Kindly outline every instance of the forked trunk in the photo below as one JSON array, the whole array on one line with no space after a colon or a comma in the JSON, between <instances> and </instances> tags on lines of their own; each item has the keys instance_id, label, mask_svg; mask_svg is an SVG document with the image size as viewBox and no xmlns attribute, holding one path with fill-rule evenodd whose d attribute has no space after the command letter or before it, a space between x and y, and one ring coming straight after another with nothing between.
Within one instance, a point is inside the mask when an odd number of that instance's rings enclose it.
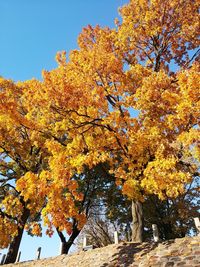
<instances>
[{"instance_id":1,"label":"forked trunk","mask_svg":"<svg viewBox=\"0 0 200 267\"><path fill-rule=\"evenodd\" d=\"M4 264L15 263L18 253L22 237L24 229L24 227L30 214L30 211L27 209L25 209L23 214L21 218L21 222L19 227L18 225L18 235L14 238L9 247L5 262L4 263Z\"/></svg>"},{"instance_id":2,"label":"forked trunk","mask_svg":"<svg viewBox=\"0 0 200 267\"><path fill-rule=\"evenodd\" d=\"M132 201L132 217L133 221L132 232L132 242L142 242L143 240L143 212L142 203L138 201Z\"/></svg>"},{"instance_id":3,"label":"forked trunk","mask_svg":"<svg viewBox=\"0 0 200 267\"><path fill-rule=\"evenodd\" d=\"M61 240L61 252L59 253L63 254L67 254L69 253L69 249L70 249L74 242L74 241L78 235L79 235L80 231L77 227L74 227L71 235L67 241L62 232L61 232L57 229L58 234Z\"/></svg>"}]
</instances>

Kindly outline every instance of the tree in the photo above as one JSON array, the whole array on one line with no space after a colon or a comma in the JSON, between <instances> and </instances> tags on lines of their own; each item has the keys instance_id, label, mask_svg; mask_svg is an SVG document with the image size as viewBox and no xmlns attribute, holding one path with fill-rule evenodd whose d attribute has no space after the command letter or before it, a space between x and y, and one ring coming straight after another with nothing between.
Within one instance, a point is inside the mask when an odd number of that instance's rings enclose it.
<instances>
[{"instance_id":1,"label":"tree","mask_svg":"<svg viewBox=\"0 0 200 267\"><path fill-rule=\"evenodd\" d=\"M187 235L191 235L192 233L196 233L193 217L198 217L199 211L198 213L199 208L198 199L198 191L196 187L191 190L186 190L186 193L177 197L178 198L172 199L168 198L162 201L159 200L158 197L153 195L148 197L148 201L145 201L144 206L144 223L146 231L145 230L145 235L147 239L152 239L152 224L157 224L159 231L159 236L161 240L166 240L185 237Z\"/></svg>"},{"instance_id":2,"label":"tree","mask_svg":"<svg viewBox=\"0 0 200 267\"><path fill-rule=\"evenodd\" d=\"M95 217L89 218L86 224L82 230L80 235L77 241L77 246L81 249L79 250L83 249L83 238L87 237L86 238L87 245L91 245L95 248L98 248L113 244L113 234L115 229L111 223L107 220L105 220L102 216L96 215Z\"/></svg>"},{"instance_id":3,"label":"tree","mask_svg":"<svg viewBox=\"0 0 200 267\"><path fill-rule=\"evenodd\" d=\"M141 241L143 226L142 204L148 195L155 194L162 200L168 198L175 198L185 190L184 186L192 181L199 169L199 99L199 64L197 60L199 53L198 1L183 0L163 1L134 0L120 9L122 23L117 22L117 28L113 29L87 26L78 38L79 50L71 51L68 62L64 53L57 53L58 68L49 72L43 72L43 81L36 87L34 82L25 85L30 88L24 95L31 101L35 101L37 107L28 108L28 118L34 122L36 114L38 120L36 124L38 129L50 137L45 145L52 156L49 161L50 173L63 188L65 179L69 180L76 173L81 173L86 165L90 170L102 162L109 162L110 171L116 178L116 182L122 185L124 194L128 195L132 200L133 228L133 241ZM138 115L134 116L132 110L137 110ZM34 96L30 95L32 89Z\"/></svg>"},{"instance_id":4,"label":"tree","mask_svg":"<svg viewBox=\"0 0 200 267\"><path fill-rule=\"evenodd\" d=\"M82 201L76 202L76 206L80 214L85 214L85 223L91 215L91 210L96 209L102 205L101 200L104 194L106 194L107 189L110 185L111 181L110 176L108 177L106 164L99 164L94 168L90 170L86 168L83 173L74 175L74 179L78 185L78 190L83 196ZM83 227L78 227L78 221L72 217L71 219L72 223L71 232L68 241L63 232L59 230L59 228L56 229L62 243L62 249L61 254L68 254L70 248L80 233Z\"/></svg>"},{"instance_id":5,"label":"tree","mask_svg":"<svg viewBox=\"0 0 200 267\"><path fill-rule=\"evenodd\" d=\"M144 240L152 240L152 224L157 224L159 231L159 235L160 239L165 240L179 238L196 232L193 218L198 217L199 209L198 199L199 195L198 193L199 183L198 179L194 179L192 184L188 184L184 194L182 194L176 198L168 198L164 200L160 200L156 195L149 195L145 200L143 204L144 216L143 223L144 221ZM113 243L113 234L116 229L120 235L120 239L125 241L130 241L131 231L132 226L131 223L132 218L131 215L131 204L129 199L122 195L120 189L113 185L112 185L107 188L101 200L102 205L97 205L91 210L87 221L78 239L78 246L82 248L82 240L83 236L87 236L88 242L96 247L104 246Z\"/></svg>"},{"instance_id":6,"label":"tree","mask_svg":"<svg viewBox=\"0 0 200 267\"><path fill-rule=\"evenodd\" d=\"M94 191L100 191L106 182L102 179L98 179L97 166L94 174L92 170L79 175L73 175L67 183L59 185L56 181L51 180L48 170L48 156L47 149L43 147L43 143L48 139L51 133L45 134L37 132L27 119L28 117L27 111L31 104L26 102L22 91L26 89L21 83L15 84L12 81L1 78L1 109L0 113L1 123L0 131L1 143L1 163L0 167L1 173L1 228L1 247L9 247L6 263L15 262L24 229L31 235L41 235L41 227L38 221L42 214L48 227L47 233L50 237L53 233L53 226L55 226L63 244L63 252L67 253L74 240L79 233L81 228L81 219L83 225L92 201L96 196ZM66 229L70 236L67 242L62 232ZM58 215L61 206L65 213ZM59 174L64 176L64 171ZM62 137L63 142L66 137ZM96 182L99 181L98 188ZM58 221L58 217L62 222Z\"/></svg>"},{"instance_id":7,"label":"tree","mask_svg":"<svg viewBox=\"0 0 200 267\"><path fill-rule=\"evenodd\" d=\"M97 195L97 198L91 208L88 215L87 221L80 234L77 241L77 245L82 249L83 237L86 236L87 238L87 244L93 245L95 247L101 247L114 243L114 231L118 231L120 240L130 241L131 231L131 219L132 221L131 212L131 201L125 196L121 192L121 188L116 186L114 179L108 178L107 187L102 191L100 196Z\"/></svg>"},{"instance_id":8,"label":"tree","mask_svg":"<svg viewBox=\"0 0 200 267\"><path fill-rule=\"evenodd\" d=\"M84 227L81 231L80 235L77 242L78 246L82 248L82 239L85 234L89 243L95 247L100 247L105 246L114 242L114 231L118 231L120 234L120 239L130 241L131 227L131 202L126 196L122 194L121 190L121 186L116 186L115 181L115 177L109 174L109 166L105 164L99 164L100 170L101 175L99 180L96 179L96 175L94 178L96 182L97 189L91 201L91 206L88 214L86 223ZM103 186L101 185L103 180Z\"/></svg>"},{"instance_id":9,"label":"tree","mask_svg":"<svg viewBox=\"0 0 200 267\"><path fill-rule=\"evenodd\" d=\"M24 229L27 223L32 227L32 233L39 235L40 233L37 223L33 227L32 222L40 211L41 208L44 203L44 199L32 199L24 198L16 187L17 181L22 177L31 173L39 173L40 169L45 166L44 153L39 148L35 146L31 140L31 134L29 130L30 126L26 120L26 111L21 101L22 91L20 87L10 80L8 80L1 78L0 81L0 143L0 236L1 234L0 245L1 248L9 247L5 263L11 263L15 262L20 244Z\"/></svg>"},{"instance_id":10,"label":"tree","mask_svg":"<svg viewBox=\"0 0 200 267\"><path fill-rule=\"evenodd\" d=\"M77 189L83 196L81 201L75 203L77 209L80 214L85 214L85 222L88 226L88 223L92 221L98 226L102 225L102 227L106 229L106 222L101 219L101 215L105 215L109 213L108 217L112 217L112 224L119 228L119 226L126 225L130 225L130 213L129 216L129 221L126 220L128 216L122 212L127 211L124 205L125 201L125 197L121 194L121 190L118 188L116 188L115 181L114 177L108 173L109 167L106 163L102 164L100 163L91 169L85 168L83 173L74 175L73 178L77 183L78 187ZM58 226L56 229L62 243L62 247L61 254L68 254L70 248L79 234L83 232L82 228L78 226L78 222L75 217L71 217L70 220L72 222L71 231L68 238L66 238L63 231L62 232ZM108 236L102 244L106 245L106 239L108 242ZM118 213L119 218L114 217ZM87 224L88 219L89 221Z\"/></svg>"},{"instance_id":11,"label":"tree","mask_svg":"<svg viewBox=\"0 0 200 267\"><path fill-rule=\"evenodd\" d=\"M24 86L20 83L16 84L9 80L1 78L0 107L0 155L1 159L0 164L0 176L1 174L0 185L1 194L0 203L0 233L2 237L0 243L1 248L9 247L5 263L10 263L15 262L23 233L25 228L29 234L41 236L41 227L38 221L42 215L48 227L47 233L50 237L53 232L52 227L55 226L60 231L66 229L70 235L72 225L71 218L75 221L76 230L79 231L80 221L84 221L85 216L76 206L80 200L82 204L82 197L81 193L77 192L77 182L73 177L68 181L61 185L52 179L48 171L49 167L47 159L51 156L43 144L48 137L34 128L35 126L28 119L28 110L32 103L27 103L23 94ZM61 207L64 212L60 213ZM62 224L58 221L62 219Z\"/></svg>"}]
</instances>

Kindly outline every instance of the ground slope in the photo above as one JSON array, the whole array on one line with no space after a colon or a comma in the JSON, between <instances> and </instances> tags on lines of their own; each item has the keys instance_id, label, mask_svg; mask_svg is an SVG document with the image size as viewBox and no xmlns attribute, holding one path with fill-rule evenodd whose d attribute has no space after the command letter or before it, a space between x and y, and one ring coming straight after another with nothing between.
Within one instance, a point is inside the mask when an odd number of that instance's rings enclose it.
<instances>
[{"instance_id":1,"label":"ground slope","mask_svg":"<svg viewBox=\"0 0 200 267\"><path fill-rule=\"evenodd\" d=\"M187 237L179 239L171 240L165 242L155 243L121 243L118 245L110 245L105 247L92 250L85 252L82 251L78 253L70 255L62 255L57 257L14 264L4 265L10 267L200 267L200 237Z\"/></svg>"}]
</instances>

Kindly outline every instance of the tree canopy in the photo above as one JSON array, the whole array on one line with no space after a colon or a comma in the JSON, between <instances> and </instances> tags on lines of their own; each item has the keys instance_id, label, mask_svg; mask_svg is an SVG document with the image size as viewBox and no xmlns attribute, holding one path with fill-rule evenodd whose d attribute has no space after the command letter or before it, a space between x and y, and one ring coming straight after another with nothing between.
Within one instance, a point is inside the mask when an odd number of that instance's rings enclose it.
<instances>
[{"instance_id":1,"label":"tree canopy","mask_svg":"<svg viewBox=\"0 0 200 267\"><path fill-rule=\"evenodd\" d=\"M199 174L200 149L199 136L200 111L199 46L199 0L152 1L146 0L132 0L120 9L121 21L116 21L115 29L88 26L84 28L78 39L79 48L70 52L68 58L65 52L58 52L56 59L59 67L51 71L43 71L43 81L34 80L16 83L1 79L0 102L0 116L1 126L0 133L2 168L13 165L20 171L10 173L15 176L15 183L18 194L25 201L32 214L39 211L51 235L53 226L70 234L72 225L70 218L76 218L80 229L85 224L84 210L81 214L77 208L77 202L82 201L83 195L80 191L75 175L84 173L85 168L90 170L105 162L109 167L109 173L115 177L117 185L121 186L122 192L134 201L142 203L150 195L156 195L160 199L175 198L184 193L188 186ZM13 193L11 200L7 193L1 205L2 209L0 216L0 230L7 219L2 215L6 209L3 203L7 202L12 205L17 201ZM16 227L12 223L11 235L16 235ZM9 157L9 162L4 161L4 157Z\"/></svg>"}]
</instances>

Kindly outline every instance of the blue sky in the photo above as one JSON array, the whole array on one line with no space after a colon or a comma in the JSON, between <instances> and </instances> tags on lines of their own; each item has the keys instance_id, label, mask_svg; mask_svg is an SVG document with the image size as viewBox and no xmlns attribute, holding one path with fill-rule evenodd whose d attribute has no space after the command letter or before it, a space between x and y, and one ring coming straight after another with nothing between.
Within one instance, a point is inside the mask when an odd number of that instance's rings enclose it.
<instances>
[{"instance_id":1,"label":"blue sky","mask_svg":"<svg viewBox=\"0 0 200 267\"><path fill-rule=\"evenodd\" d=\"M34 77L40 79L42 69L50 70L56 67L55 56L57 51L65 50L68 52L73 49L77 48L77 37L83 27L89 24L93 25L107 26L114 27L114 20L118 15L118 7L128 2L128 0L37 0L0 0L0 9L1 13L0 20L0 76L12 79L16 81L30 79ZM44 235L42 238L33 238L24 234L20 249L22 252L21 260L29 260L35 258L37 248L41 245L42 249L41 257L46 257L58 255L59 249L59 239L56 235L50 239ZM0 254L6 251L1 249Z\"/></svg>"},{"instance_id":2,"label":"blue sky","mask_svg":"<svg viewBox=\"0 0 200 267\"><path fill-rule=\"evenodd\" d=\"M114 27L114 18L118 16L117 8L127 2L127 0L38 0L0 0L0 7L1 12L0 21L0 34L1 38L0 45L0 75L7 78L11 78L15 80L22 80L31 79L32 77L41 78L41 73L42 69L53 69L56 65L54 58L57 51L64 50L68 51L77 47L77 35L81 32L82 28L88 24Z\"/></svg>"}]
</instances>

